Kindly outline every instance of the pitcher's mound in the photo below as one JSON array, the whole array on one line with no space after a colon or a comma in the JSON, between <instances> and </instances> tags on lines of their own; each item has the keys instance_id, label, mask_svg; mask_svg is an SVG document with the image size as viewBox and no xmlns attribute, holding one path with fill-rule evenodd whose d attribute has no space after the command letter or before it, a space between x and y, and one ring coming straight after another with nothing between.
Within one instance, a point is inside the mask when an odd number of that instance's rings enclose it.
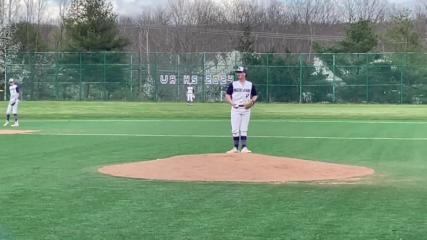
<instances>
[{"instance_id":1,"label":"pitcher's mound","mask_svg":"<svg viewBox=\"0 0 427 240\"><path fill-rule=\"evenodd\" d=\"M278 183L308 181L323 181L327 180L344 181L374 174L374 169L362 167L303 160L288 158L256 154L208 154L198 155L176 156L165 159L105 166L98 170L102 173L119 177L156 180L189 181L209 181L232 182L253 182Z\"/></svg>"},{"instance_id":2,"label":"pitcher's mound","mask_svg":"<svg viewBox=\"0 0 427 240\"><path fill-rule=\"evenodd\" d=\"M32 130L0 130L0 135L7 135L24 134L30 134L36 131Z\"/></svg>"}]
</instances>

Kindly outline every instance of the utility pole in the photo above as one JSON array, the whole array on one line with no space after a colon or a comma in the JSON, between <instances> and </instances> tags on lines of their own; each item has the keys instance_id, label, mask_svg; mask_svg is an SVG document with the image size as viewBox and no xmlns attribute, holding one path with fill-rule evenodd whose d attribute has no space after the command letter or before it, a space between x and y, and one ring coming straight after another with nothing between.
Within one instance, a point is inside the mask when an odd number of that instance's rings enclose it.
<instances>
[{"instance_id":1,"label":"utility pole","mask_svg":"<svg viewBox=\"0 0 427 240\"><path fill-rule=\"evenodd\" d=\"M4 90L3 88L4 96L4 100L6 101L6 57L6 35L5 30L6 32L5 23L5 0L0 0L0 39L1 43L0 46L4 48L0 50L4 56L3 55L4 60L3 65L4 63Z\"/></svg>"},{"instance_id":2,"label":"utility pole","mask_svg":"<svg viewBox=\"0 0 427 240\"><path fill-rule=\"evenodd\" d=\"M148 76L150 80L152 79L150 63L149 52L149 28L148 26L145 30L146 40L146 56L147 66L147 70Z\"/></svg>"}]
</instances>

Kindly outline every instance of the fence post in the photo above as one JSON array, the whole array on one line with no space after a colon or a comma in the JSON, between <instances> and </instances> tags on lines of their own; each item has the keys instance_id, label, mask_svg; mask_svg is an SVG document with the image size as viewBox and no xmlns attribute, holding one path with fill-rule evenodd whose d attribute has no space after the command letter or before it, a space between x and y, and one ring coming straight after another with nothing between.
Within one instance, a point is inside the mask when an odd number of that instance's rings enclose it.
<instances>
[{"instance_id":1,"label":"fence post","mask_svg":"<svg viewBox=\"0 0 427 240\"><path fill-rule=\"evenodd\" d=\"M300 85L299 94L299 103L302 103L302 93L303 85L302 87L303 79L303 61L302 56L303 55L299 54L299 64L300 68L299 75L299 87Z\"/></svg>"},{"instance_id":2,"label":"fence post","mask_svg":"<svg viewBox=\"0 0 427 240\"><path fill-rule=\"evenodd\" d=\"M4 53L5 58L4 63L5 67L3 68L5 69L4 72L4 101L7 101L7 95L6 97L7 93L7 64L8 60L7 59L8 55L7 54L7 50L5 46ZM21 97L22 99L22 96Z\"/></svg>"},{"instance_id":3,"label":"fence post","mask_svg":"<svg viewBox=\"0 0 427 240\"><path fill-rule=\"evenodd\" d=\"M179 102L180 100L180 81L179 83L180 75L180 56L178 52L177 57L177 61L176 65L177 73L176 81L177 91L177 96L175 100L175 101ZM182 80L182 82L184 86L184 82Z\"/></svg>"},{"instance_id":4,"label":"fence post","mask_svg":"<svg viewBox=\"0 0 427 240\"><path fill-rule=\"evenodd\" d=\"M130 93L129 97L130 95L133 99L133 53L131 53L130 56Z\"/></svg>"},{"instance_id":5,"label":"fence post","mask_svg":"<svg viewBox=\"0 0 427 240\"><path fill-rule=\"evenodd\" d=\"M103 81L105 92L104 90L105 97L104 95L104 100L108 100L109 98L108 94L107 85L108 85L106 81L106 53L104 50L103 55Z\"/></svg>"},{"instance_id":6,"label":"fence post","mask_svg":"<svg viewBox=\"0 0 427 240\"><path fill-rule=\"evenodd\" d=\"M82 54L83 53L79 52L79 86L80 84L79 98L80 102L82 99L82 90L83 92L82 83Z\"/></svg>"},{"instance_id":7,"label":"fence post","mask_svg":"<svg viewBox=\"0 0 427 240\"><path fill-rule=\"evenodd\" d=\"M37 98L34 96L40 92L39 90L38 92L38 83L36 86L35 81L35 76L34 78L35 72L35 53L33 52L31 53L29 53L29 58L31 69L30 82L32 83L31 86L31 100L35 100L41 96L37 95ZM36 94L34 88L36 88L37 93Z\"/></svg>"},{"instance_id":8,"label":"fence post","mask_svg":"<svg viewBox=\"0 0 427 240\"><path fill-rule=\"evenodd\" d=\"M336 55L334 54L332 55L333 59L333 74L332 89L333 96L332 97L333 99L332 100L334 104L336 101L335 85L336 65Z\"/></svg>"},{"instance_id":9,"label":"fence post","mask_svg":"<svg viewBox=\"0 0 427 240\"><path fill-rule=\"evenodd\" d=\"M55 95L57 101L58 99L58 82L59 68L58 63L59 65L59 53L57 52L53 54L57 55L56 56L55 61L56 59L55 64Z\"/></svg>"},{"instance_id":10,"label":"fence post","mask_svg":"<svg viewBox=\"0 0 427 240\"><path fill-rule=\"evenodd\" d=\"M408 53L406 51L403 65L403 67L400 72L401 73L400 80L400 104L402 104L403 100L403 85L404 71L406 70Z\"/></svg>"},{"instance_id":11,"label":"fence post","mask_svg":"<svg viewBox=\"0 0 427 240\"><path fill-rule=\"evenodd\" d=\"M203 52L203 75L201 83L202 81L202 102L206 102L205 86L206 70L206 52Z\"/></svg>"},{"instance_id":12,"label":"fence post","mask_svg":"<svg viewBox=\"0 0 427 240\"><path fill-rule=\"evenodd\" d=\"M153 76L158 75L159 77L158 68L158 56L159 55L155 54L155 63L154 68L155 74L151 75L150 77L153 82L154 80L155 94L155 102L157 102L159 98L158 88L159 88L157 79L153 79L152 75ZM149 70L151 65L152 67L152 64L149 64L148 67Z\"/></svg>"},{"instance_id":13,"label":"fence post","mask_svg":"<svg viewBox=\"0 0 427 240\"><path fill-rule=\"evenodd\" d=\"M366 54L366 102L369 103L369 54Z\"/></svg>"},{"instance_id":14,"label":"fence post","mask_svg":"<svg viewBox=\"0 0 427 240\"><path fill-rule=\"evenodd\" d=\"M270 78L269 73L269 54L267 54L267 75L266 90L266 95L268 104L270 102L269 89L269 76Z\"/></svg>"}]
</instances>

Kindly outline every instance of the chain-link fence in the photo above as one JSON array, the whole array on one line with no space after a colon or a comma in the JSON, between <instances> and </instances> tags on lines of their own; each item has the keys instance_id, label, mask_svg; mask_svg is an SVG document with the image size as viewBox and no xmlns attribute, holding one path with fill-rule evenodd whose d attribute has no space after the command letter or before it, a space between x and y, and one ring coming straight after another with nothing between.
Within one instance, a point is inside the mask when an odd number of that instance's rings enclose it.
<instances>
[{"instance_id":1,"label":"chain-link fence","mask_svg":"<svg viewBox=\"0 0 427 240\"><path fill-rule=\"evenodd\" d=\"M113 52L91 53L74 53L57 52L53 53L24 53L8 56L6 64L6 71L3 77L4 84L1 88L5 89L7 79L12 78L17 79L23 91L22 97L26 100L103 100L138 101L186 101L186 88L190 84L196 87L196 101L203 102L223 101L227 84L235 79L234 70L235 66L242 65L248 68L248 77L257 87L261 102L299 102L303 103L316 102L341 103L413 103L418 104L427 102L426 92L427 88L427 70L424 66L427 59L427 55L420 53L327 54L252 54L235 52L225 53L187 53L183 54L157 53L146 54ZM4 92L0 92L0 96L5 99Z\"/></svg>"}]
</instances>

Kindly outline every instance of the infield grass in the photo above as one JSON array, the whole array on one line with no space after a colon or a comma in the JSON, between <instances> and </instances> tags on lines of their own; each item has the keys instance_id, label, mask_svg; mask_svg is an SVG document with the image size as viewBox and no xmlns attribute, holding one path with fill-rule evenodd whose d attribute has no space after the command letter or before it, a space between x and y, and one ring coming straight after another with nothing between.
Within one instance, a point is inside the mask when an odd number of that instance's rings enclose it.
<instances>
[{"instance_id":1,"label":"infield grass","mask_svg":"<svg viewBox=\"0 0 427 240\"><path fill-rule=\"evenodd\" d=\"M338 239L425 239L427 226L427 174L427 106L379 105L326 105L258 104L254 110L249 133L249 143L252 150L258 153L371 167L377 171L375 175L356 184L317 184L313 183L263 184L158 182L115 178L98 174L96 169L102 165L149 160L183 154L218 153L228 150L231 143L229 118L229 108L223 104L196 104L190 107L180 103L62 102L22 102L21 130L40 130L33 135L0 135L2 153L0 160L0 239L14 240L41 239L136 239Z\"/></svg>"}]
</instances>

